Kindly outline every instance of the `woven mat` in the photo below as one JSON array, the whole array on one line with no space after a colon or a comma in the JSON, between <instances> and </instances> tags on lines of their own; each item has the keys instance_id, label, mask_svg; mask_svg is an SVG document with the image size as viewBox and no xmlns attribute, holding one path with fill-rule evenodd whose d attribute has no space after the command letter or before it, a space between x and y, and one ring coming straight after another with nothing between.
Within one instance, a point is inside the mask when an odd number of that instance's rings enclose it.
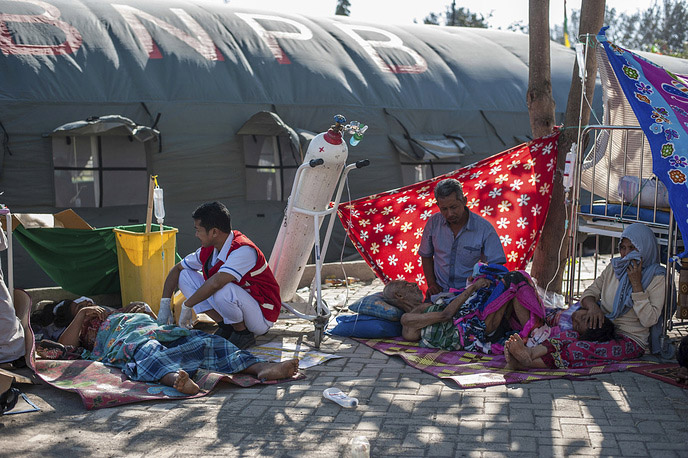
<instances>
[{"instance_id":1,"label":"woven mat","mask_svg":"<svg viewBox=\"0 0 688 458\"><path fill-rule=\"evenodd\" d=\"M649 362L644 360L633 360L582 369L533 369L526 371L514 371L505 368L505 360L503 355L489 355L475 352L457 351L448 351L436 349L418 347L416 342L406 342L400 337L388 339L355 339L358 341L389 356L400 356L408 365L442 379L451 379L462 388L475 388L516 383L523 383L547 379L589 377L598 374L620 371L639 366L648 366Z\"/></svg>"},{"instance_id":2,"label":"woven mat","mask_svg":"<svg viewBox=\"0 0 688 458\"><path fill-rule=\"evenodd\" d=\"M661 364L630 368L630 370L639 374L645 375L673 385L681 388L688 389L688 384L680 384L676 382L676 377L678 374L679 367L677 363L671 364Z\"/></svg>"},{"instance_id":3,"label":"woven mat","mask_svg":"<svg viewBox=\"0 0 688 458\"><path fill-rule=\"evenodd\" d=\"M86 409L95 409L115 406L142 401L193 398L207 395L221 380L243 387L247 387L259 384L272 384L305 378L305 375L299 373L293 378L276 381L261 381L249 375L243 374L227 374L198 370L194 377L194 381L198 384L201 390L198 394L191 396L179 392L171 387L154 383L131 381L117 368L106 366L102 363L85 360L37 360L35 364L37 373L42 380L56 388L77 393L81 398Z\"/></svg>"}]
</instances>

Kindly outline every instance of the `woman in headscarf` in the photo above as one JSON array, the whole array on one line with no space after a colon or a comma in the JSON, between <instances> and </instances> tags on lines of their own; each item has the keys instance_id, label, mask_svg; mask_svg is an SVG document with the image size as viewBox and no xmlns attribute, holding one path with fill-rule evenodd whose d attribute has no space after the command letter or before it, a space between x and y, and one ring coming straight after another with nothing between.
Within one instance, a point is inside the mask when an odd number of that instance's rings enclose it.
<instances>
[{"instance_id":1,"label":"woman in headscarf","mask_svg":"<svg viewBox=\"0 0 688 458\"><path fill-rule=\"evenodd\" d=\"M654 233L642 223L636 223L629 226L623 231L619 245L619 257L613 258L611 263L583 294L581 304L582 308L587 310L588 321L591 327L596 328L600 327L605 316L611 320L628 343L628 351L632 345L636 347L632 352L642 355L649 345L650 328L658 322L664 307L666 288L665 281L666 269L659 264L659 247Z\"/></svg>"},{"instance_id":2,"label":"woman in headscarf","mask_svg":"<svg viewBox=\"0 0 688 458\"><path fill-rule=\"evenodd\" d=\"M575 330L566 330L531 348L527 348L521 340L515 338L508 342L505 349L507 360L515 360L515 367L563 367L578 368L604 364L641 357L649 346L650 328L657 323L662 313L665 300L665 268L659 264L659 247L654 233L642 223L636 223L627 227L622 233L619 245L619 257L615 257L598 278L583 292L580 304L582 312L577 312L586 327L594 331L610 325L604 321L611 320L615 328L597 339L583 340Z\"/></svg>"}]
</instances>

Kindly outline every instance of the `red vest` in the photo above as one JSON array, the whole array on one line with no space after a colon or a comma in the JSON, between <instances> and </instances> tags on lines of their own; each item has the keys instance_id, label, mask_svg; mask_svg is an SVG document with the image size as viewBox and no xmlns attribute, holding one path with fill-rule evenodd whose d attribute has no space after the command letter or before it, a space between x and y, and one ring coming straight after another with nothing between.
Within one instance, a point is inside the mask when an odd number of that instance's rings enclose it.
<instances>
[{"instance_id":1,"label":"red vest","mask_svg":"<svg viewBox=\"0 0 688 458\"><path fill-rule=\"evenodd\" d=\"M276 322L281 308L281 302L279 286L261 250L247 237L238 231L232 231L234 236L228 254L242 246L250 246L256 251L257 259L255 266L240 279L236 283L248 292L260 305L262 314L267 321ZM205 281L217 272L225 261L219 259L214 266L210 267L214 247L210 246L201 248L199 258L203 266L202 271Z\"/></svg>"}]
</instances>

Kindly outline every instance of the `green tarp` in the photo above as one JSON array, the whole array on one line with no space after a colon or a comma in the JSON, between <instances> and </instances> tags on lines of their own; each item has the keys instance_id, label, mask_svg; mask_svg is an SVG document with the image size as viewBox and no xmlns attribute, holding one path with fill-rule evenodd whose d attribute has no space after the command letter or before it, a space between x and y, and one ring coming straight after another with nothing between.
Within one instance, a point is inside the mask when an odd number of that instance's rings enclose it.
<instances>
[{"instance_id":1,"label":"green tarp","mask_svg":"<svg viewBox=\"0 0 688 458\"><path fill-rule=\"evenodd\" d=\"M93 295L119 293L120 287L116 240L112 227L89 230L56 228L37 228L27 229L19 225L12 234L52 280L65 290L78 295ZM145 224L129 226L117 226L117 228L135 232L144 232ZM160 230L158 225L152 225L152 231ZM174 229L163 225L163 230ZM177 253L176 260L182 260Z\"/></svg>"}]
</instances>

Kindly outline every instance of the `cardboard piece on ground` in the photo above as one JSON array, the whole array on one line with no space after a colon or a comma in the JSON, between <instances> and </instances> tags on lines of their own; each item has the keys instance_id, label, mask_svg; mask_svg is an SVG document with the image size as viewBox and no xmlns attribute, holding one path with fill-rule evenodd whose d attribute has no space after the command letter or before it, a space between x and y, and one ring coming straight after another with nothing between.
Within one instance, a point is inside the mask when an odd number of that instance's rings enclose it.
<instances>
[{"instance_id":1,"label":"cardboard piece on ground","mask_svg":"<svg viewBox=\"0 0 688 458\"><path fill-rule=\"evenodd\" d=\"M4 393L10 388L12 383L14 379L12 376L4 374L5 373L0 373L0 394Z\"/></svg>"},{"instance_id":2,"label":"cardboard piece on ground","mask_svg":"<svg viewBox=\"0 0 688 458\"><path fill-rule=\"evenodd\" d=\"M0 393L4 392L2 389L3 385L3 379L9 379L11 384L13 379L16 383L25 384L36 384L32 379L16 373L12 371L0 368Z\"/></svg>"},{"instance_id":3,"label":"cardboard piece on ground","mask_svg":"<svg viewBox=\"0 0 688 458\"><path fill-rule=\"evenodd\" d=\"M42 214L12 213L12 230L15 230L20 224L27 229L34 228L60 228L77 229L92 230L93 228L75 212L71 208L54 214ZM4 230L5 228L5 218L0 218Z\"/></svg>"}]
</instances>

